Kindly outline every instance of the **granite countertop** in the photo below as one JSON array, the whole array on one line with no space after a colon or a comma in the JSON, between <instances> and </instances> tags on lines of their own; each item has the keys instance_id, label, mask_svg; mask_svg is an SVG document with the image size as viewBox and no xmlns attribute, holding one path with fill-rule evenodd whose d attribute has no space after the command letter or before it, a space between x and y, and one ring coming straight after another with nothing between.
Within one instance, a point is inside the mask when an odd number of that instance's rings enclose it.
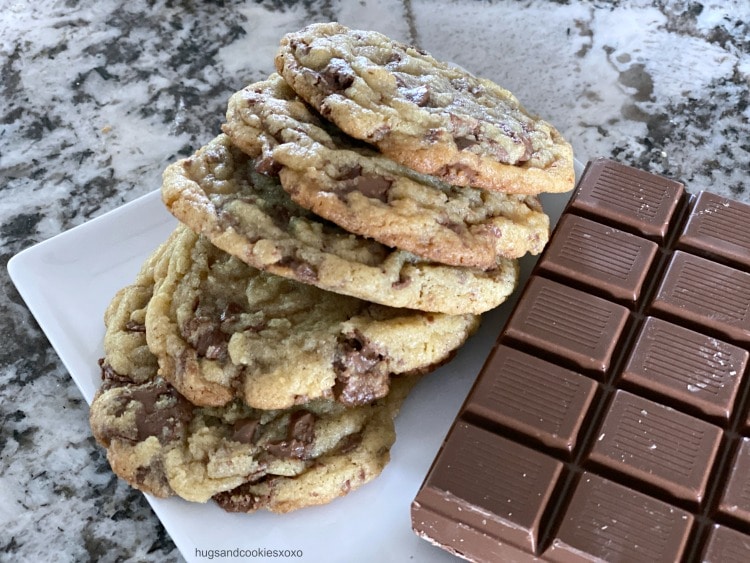
<instances>
[{"instance_id":1,"label":"granite countertop","mask_svg":"<svg viewBox=\"0 0 750 563\"><path fill-rule=\"evenodd\" d=\"M0 56L2 100L0 111L0 327L4 344L0 352L0 561L182 560L179 553L142 496L112 475L103 452L92 439L84 400L8 277L5 264L17 252L107 212L158 188L165 165L195 150L217 135L229 94L268 75L280 36L315 21L337 20L352 27L376 29L496 81L515 93L527 108L554 123L572 143L578 160L606 156L684 181L689 191L708 190L750 203L750 4L744 0L523 1L363 0L356 2L301 2L277 0L198 2L176 1L43 1L6 3L0 15Z\"/></svg>"}]
</instances>

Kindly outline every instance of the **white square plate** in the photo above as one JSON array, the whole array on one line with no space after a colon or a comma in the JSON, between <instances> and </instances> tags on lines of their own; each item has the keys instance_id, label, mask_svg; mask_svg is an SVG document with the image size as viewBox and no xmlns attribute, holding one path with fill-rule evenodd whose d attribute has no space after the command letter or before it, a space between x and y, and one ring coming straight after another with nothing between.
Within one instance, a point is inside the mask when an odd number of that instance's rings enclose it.
<instances>
[{"instance_id":1,"label":"white square plate","mask_svg":"<svg viewBox=\"0 0 750 563\"><path fill-rule=\"evenodd\" d=\"M450 426L516 300L512 300L485 315L480 331L461 349L453 361L423 379L405 403L397 422L397 440L392 450L391 461L379 478L362 488L327 505L308 508L282 516L263 512L248 515L228 514L213 504L193 504L174 498L164 500L145 496L187 561L206 561L208 550L234 550L239 557L215 558L222 561L243 560L271 561L288 560L341 562L364 561L454 561L453 557L412 534L409 508ZM176 224L155 191L100 217L17 254L7 265L13 282L89 404L101 380L97 361L103 354L103 312L116 291L131 282L149 254L168 236ZM541 199L553 226L559 217L570 193L558 195L544 194ZM522 285L536 260L535 256L522 259ZM263 557L263 550L289 550L301 555L280 556ZM576 162L576 173L583 168Z\"/></svg>"}]
</instances>

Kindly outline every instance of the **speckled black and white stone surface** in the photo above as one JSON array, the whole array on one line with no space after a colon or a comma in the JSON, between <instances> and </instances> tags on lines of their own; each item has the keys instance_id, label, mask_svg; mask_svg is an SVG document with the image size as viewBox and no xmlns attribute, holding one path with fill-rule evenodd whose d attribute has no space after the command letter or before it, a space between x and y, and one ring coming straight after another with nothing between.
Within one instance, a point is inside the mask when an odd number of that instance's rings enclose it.
<instances>
[{"instance_id":1,"label":"speckled black and white stone surface","mask_svg":"<svg viewBox=\"0 0 750 563\"><path fill-rule=\"evenodd\" d=\"M529 109L551 121L572 141L578 160L604 155L684 181L691 192L706 189L750 203L750 3L744 0L518 1L376 0L314 2L285 0L168 1L42 0L35 2L5 2L0 14L0 264L0 503L0 561L176 561L182 558L141 495L115 479L88 429L87 406L10 281L5 266L14 253L104 213L159 187L162 168L210 140L217 133L229 93L269 74L279 37L314 21L337 20L353 27L376 29L496 81L513 91Z\"/></svg>"}]
</instances>

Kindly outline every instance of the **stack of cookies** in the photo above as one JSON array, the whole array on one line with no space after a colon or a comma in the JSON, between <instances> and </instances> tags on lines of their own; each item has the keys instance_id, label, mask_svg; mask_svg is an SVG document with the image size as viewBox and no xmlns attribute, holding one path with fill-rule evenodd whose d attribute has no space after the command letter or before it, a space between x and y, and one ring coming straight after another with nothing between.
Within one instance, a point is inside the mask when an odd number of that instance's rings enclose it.
<instances>
[{"instance_id":1,"label":"stack of cookies","mask_svg":"<svg viewBox=\"0 0 750 563\"><path fill-rule=\"evenodd\" d=\"M95 437L105 447L113 470L134 487L160 497L176 495L194 502L213 500L228 511L251 512L260 509L282 512L329 501L370 481L383 470L395 439L394 416L419 378L449 360L478 327L482 313L501 305L517 286L519 257L541 252L548 239L549 221L536 196L542 192L562 192L574 187L573 157L570 146L551 125L529 115L509 91L375 32L356 31L333 23L313 25L284 37L275 61L277 73L234 94L229 101L223 133L186 159L174 163L164 171L163 201L180 225L147 260L134 282L117 293L106 311L102 386L92 403L90 420Z\"/></svg>"}]
</instances>

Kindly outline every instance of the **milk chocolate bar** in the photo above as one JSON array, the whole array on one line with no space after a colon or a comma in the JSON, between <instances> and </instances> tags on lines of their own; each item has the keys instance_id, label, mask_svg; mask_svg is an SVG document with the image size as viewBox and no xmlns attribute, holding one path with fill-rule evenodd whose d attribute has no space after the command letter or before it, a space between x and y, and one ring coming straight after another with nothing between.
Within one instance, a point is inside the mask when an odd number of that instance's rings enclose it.
<instances>
[{"instance_id":1,"label":"milk chocolate bar","mask_svg":"<svg viewBox=\"0 0 750 563\"><path fill-rule=\"evenodd\" d=\"M605 159L589 162L552 236L450 430L411 508L413 530L420 536L461 557L475 561L750 561L750 206L709 193L689 194L681 183Z\"/></svg>"}]
</instances>

